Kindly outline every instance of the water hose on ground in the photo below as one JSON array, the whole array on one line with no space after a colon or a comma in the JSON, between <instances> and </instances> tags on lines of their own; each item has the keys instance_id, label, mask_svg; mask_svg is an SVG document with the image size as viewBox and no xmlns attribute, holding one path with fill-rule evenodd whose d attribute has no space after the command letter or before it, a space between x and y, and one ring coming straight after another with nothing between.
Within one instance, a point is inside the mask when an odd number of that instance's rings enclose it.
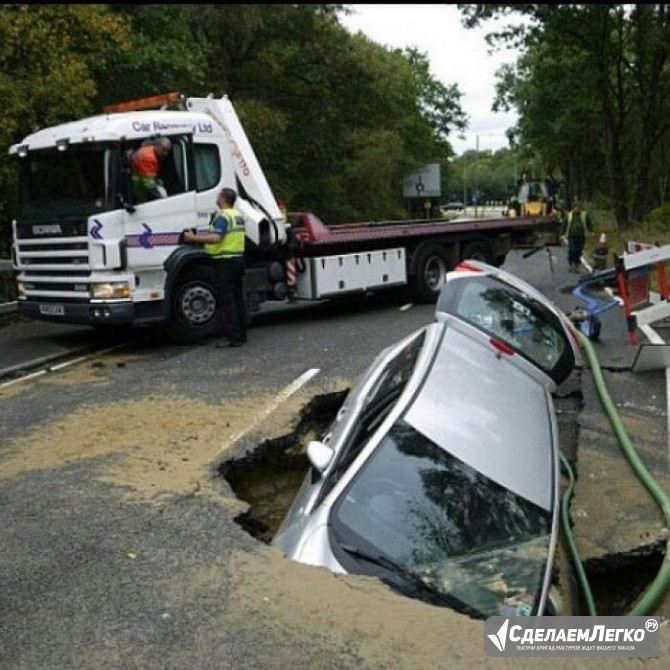
<instances>
[{"instance_id":1,"label":"water hose on ground","mask_svg":"<svg viewBox=\"0 0 670 670\"><path fill-rule=\"evenodd\" d=\"M670 530L670 499L664 490L652 476L638 455L609 394L592 344L584 333L578 332L579 336L592 372L594 383L602 404L627 459L637 477L650 493L661 509L664 516L666 528ZM631 616L649 615L660 602L670 588L670 535L666 543L666 550L663 562L654 580L643 596L627 614ZM563 522L569 544L574 543L569 526L566 508ZM581 566L578 553L572 557ZM564 497L563 505L567 508L566 502ZM572 487L568 489L571 495ZM563 459L565 464L568 459Z\"/></svg>"},{"instance_id":2,"label":"water hose on ground","mask_svg":"<svg viewBox=\"0 0 670 670\"><path fill-rule=\"evenodd\" d=\"M561 462L566 473L569 479L569 484L562 497L561 506L561 519L567 544L586 603L589 616L597 616L596 606L588 580L577 545L570 526L569 508L573 493L575 482L575 478L573 470L568 460L565 455L561 453Z\"/></svg>"}]
</instances>

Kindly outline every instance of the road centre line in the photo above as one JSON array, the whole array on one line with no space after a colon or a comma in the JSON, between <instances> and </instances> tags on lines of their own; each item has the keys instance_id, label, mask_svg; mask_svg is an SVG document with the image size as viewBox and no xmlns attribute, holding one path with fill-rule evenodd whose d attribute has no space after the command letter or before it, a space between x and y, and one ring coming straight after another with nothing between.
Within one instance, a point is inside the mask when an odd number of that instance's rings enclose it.
<instances>
[{"instance_id":1,"label":"road centre line","mask_svg":"<svg viewBox=\"0 0 670 670\"><path fill-rule=\"evenodd\" d=\"M298 391L308 382L321 371L317 368L312 368L302 374L281 391L277 395L272 403L256 416L255 420L243 430L235 435L225 444L220 453L224 452L243 437L249 433L274 411L284 402Z\"/></svg>"}]
</instances>

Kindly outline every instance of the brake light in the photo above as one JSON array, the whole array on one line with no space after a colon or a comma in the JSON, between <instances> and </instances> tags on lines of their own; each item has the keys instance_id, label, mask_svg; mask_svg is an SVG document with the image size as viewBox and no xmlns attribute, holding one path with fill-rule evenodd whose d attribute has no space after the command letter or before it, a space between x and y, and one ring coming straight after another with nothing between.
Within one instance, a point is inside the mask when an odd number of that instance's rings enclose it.
<instances>
[{"instance_id":1,"label":"brake light","mask_svg":"<svg viewBox=\"0 0 670 670\"><path fill-rule=\"evenodd\" d=\"M571 338L574 342L578 349L582 350L583 346L577 331L572 324L569 324L570 327L567 328L569 334Z\"/></svg>"},{"instance_id":2,"label":"brake light","mask_svg":"<svg viewBox=\"0 0 670 670\"><path fill-rule=\"evenodd\" d=\"M508 344L496 338L490 338L490 342L494 348L503 353L510 356L515 354L515 350Z\"/></svg>"},{"instance_id":3,"label":"brake light","mask_svg":"<svg viewBox=\"0 0 670 670\"><path fill-rule=\"evenodd\" d=\"M182 97L180 93L174 92L133 100L114 104L103 107L104 113L126 112L159 107L168 103L177 101Z\"/></svg>"},{"instance_id":4,"label":"brake light","mask_svg":"<svg viewBox=\"0 0 670 670\"><path fill-rule=\"evenodd\" d=\"M472 264L466 260L458 264L454 269L456 271L462 270L476 272L483 272L482 268Z\"/></svg>"}]
</instances>

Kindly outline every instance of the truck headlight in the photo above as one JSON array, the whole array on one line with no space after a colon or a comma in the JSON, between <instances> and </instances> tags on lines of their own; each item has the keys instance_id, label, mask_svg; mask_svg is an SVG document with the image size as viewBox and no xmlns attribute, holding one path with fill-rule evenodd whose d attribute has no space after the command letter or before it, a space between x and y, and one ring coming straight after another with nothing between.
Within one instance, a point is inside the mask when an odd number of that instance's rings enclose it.
<instances>
[{"instance_id":1,"label":"truck headlight","mask_svg":"<svg viewBox=\"0 0 670 670\"><path fill-rule=\"evenodd\" d=\"M26 287L24 282L17 282L17 292L19 297L25 297L26 291Z\"/></svg>"},{"instance_id":2,"label":"truck headlight","mask_svg":"<svg viewBox=\"0 0 670 670\"><path fill-rule=\"evenodd\" d=\"M90 284L90 297L96 299L125 299L130 297L130 285L126 282L114 282L112 283L94 283Z\"/></svg>"}]
</instances>

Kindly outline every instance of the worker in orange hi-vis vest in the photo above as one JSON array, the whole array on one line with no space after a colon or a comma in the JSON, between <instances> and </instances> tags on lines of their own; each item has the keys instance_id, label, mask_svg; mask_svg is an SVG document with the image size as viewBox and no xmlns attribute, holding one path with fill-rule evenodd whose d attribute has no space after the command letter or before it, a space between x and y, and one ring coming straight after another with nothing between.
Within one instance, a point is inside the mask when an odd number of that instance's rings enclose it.
<instances>
[{"instance_id":1,"label":"worker in orange hi-vis vest","mask_svg":"<svg viewBox=\"0 0 670 670\"><path fill-rule=\"evenodd\" d=\"M132 182L134 201L138 203L166 197L166 193L158 176L161 168L161 164L171 150L171 142L167 137L156 138L153 143L140 146L131 156Z\"/></svg>"}]
</instances>

